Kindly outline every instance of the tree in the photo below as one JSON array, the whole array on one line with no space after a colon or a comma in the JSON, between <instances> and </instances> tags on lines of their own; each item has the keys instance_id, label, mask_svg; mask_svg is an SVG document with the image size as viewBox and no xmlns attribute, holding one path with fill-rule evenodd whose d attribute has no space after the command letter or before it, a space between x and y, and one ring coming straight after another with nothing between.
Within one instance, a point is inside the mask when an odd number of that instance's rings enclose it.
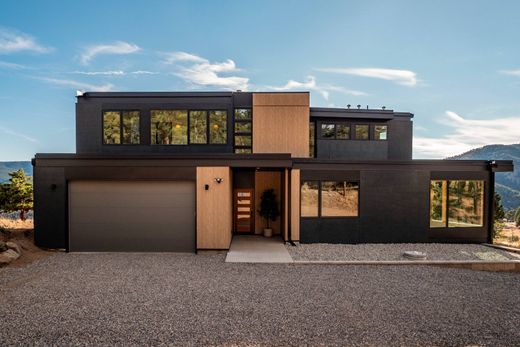
<instances>
[{"instance_id":1,"label":"tree","mask_svg":"<svg viewBox=\"0 0 520 347\"><path fill-rule=\"evenodd\" d=\"M493 234L493 238L495 238L499 236L501 231L504 227L504 224L502 220L505 218L505 212L501 202L501 197L499 193L495 192L494 193L494 215Z\"/></svg>"},{"instance_id":2,"label":"tree","mask_svg":"<svg viewBox=\"0 0 520 347\"><path fill-rule=\"evenodd\" d=\"M8 183L0 184L0 211L9 212L20 212L20 219L25 221L27 212L33 209L33 187L30 176L26 176L22 168L17 171L9 173L10 178Z\"/></svg>"},{"instance_id":3,"label":"tree","mask_svg":"<svg viewBox=\"0 0 520 347\"><path fill-rule=\"evenodd\" d=\"M276 195L273 189L267 189L262 193L259 213L262 217L266 219L267 223L267 228L270 229L270 221L275 221L279 215L279 210L278 205L276 201Z\"/></svg>"},{"instance_id":4,"label":"tree","mask_svg":"<svg viewBox=\"0 0 520 347\"><path fill-rule=\"evenodd\" d=\"M515 214L514 215L514 221L516 226L519 227L520 227L520 208L519 206L516 210Z\"/></svg>"}]
</instances>

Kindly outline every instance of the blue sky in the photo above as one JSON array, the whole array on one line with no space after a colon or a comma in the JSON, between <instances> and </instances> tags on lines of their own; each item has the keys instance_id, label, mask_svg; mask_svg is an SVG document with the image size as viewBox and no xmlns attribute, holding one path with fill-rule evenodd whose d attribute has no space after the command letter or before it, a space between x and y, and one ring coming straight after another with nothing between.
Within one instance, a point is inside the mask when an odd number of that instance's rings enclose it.
<instances>
[{"instance_id":1,"label":"blue sky","mask_svg":"<svg viewBox=\"0 0 520 347\"><path fill-rule=\"evenodd\" d=\"M312 106L342 107L349 104L414 112L414 158L441 158L489 143L520 143L520 1L234 1L37 1L3 0L0 12L0 160L29 160L36 152L75 152L75 90L154 91L218 90L310 90Z\"/></svg>"}]
</instances>

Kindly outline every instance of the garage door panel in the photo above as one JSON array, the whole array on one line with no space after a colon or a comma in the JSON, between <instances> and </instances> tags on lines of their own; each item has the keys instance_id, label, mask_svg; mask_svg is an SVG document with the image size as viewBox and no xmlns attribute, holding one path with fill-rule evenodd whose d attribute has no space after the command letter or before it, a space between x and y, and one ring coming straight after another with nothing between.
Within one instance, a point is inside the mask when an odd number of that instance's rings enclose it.
<instances>
[{"instance_id":1,"label":"garage door panel","mask_svg":"<svg viewBox=\"0 0 520 347\"><path fill-rule=\"evenodd\" d=\"M112 206L131 207L129 206L140 207L156 206L158 207L165 206L170 207L172 206L179 207L183 206L192 207L194 203L194 194L178 194L170 192L161 195L153 194L120 193L116 195L112 192L73 192L76 198L72 200L70 206L73 207L96 207L103 206L108 207Z\"/></svg>"},{"instance_id":2,"label":"garage door panel","mask_svg":"<svg viewBox=\"0 0 520 347\"><path fill-rule=\"evenodd\" d=\"M130 223L136 223L145 225L150 223L150 225L159 223L162 225L178 223L179 218L187 217L194 218L194 212L192 208L186 207L175 208L176 212L172 214L172 207L156 207L143 209L141 208L131 208L121 207L117 208L81 207L72 209L70 214L73 224L98 223L97 221L102 221L102 223L107 223L115 225L126 225Z\"/></svg>"},{"instance_id":3,"label":"garage door panel","mask_svg":"<svg viewBox=\"0 0 520 347\"><path fill-rule=\"evenodd\" d=\"M97 181L78 181L69 183L69 247L71 251L178 251L193 252L195 248L195 187L193 182L172 182L126 181L122 182L116 181L107 182Z\"/></svg>"}]
</instances>

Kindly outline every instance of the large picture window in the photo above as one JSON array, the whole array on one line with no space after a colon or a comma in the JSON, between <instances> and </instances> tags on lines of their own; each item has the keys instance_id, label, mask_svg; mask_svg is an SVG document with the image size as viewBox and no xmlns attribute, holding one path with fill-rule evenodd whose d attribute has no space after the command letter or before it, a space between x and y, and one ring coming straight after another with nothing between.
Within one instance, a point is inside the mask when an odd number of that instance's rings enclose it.
<instances>
[{"instance_id":1,"label":"large picture window","mask_svg":"<svg viewBox=\"0 0 520 347\"><path fill-rule=\"evenodd\" d=\"M387 140L387 136L388 128L386 125L375 125L374 128L374 140Z\"/></svg>"},{"instance_id":2,"label":"large picture window","mask_svg":"<svg viewBox=\"0 0 520 347\"><path fill-rule=\"evenodd\" d=\"M321 217L351 217L358 216L358 201L359 187L358 183L342 181L323 181L321 184Z\"/></svg>"},{"instance_id":3,"label":"large picture window","mask_svg":"<svg viewBox=\"0 0 520 347\"><path fill-rule=\"evenodd\" d=\"M357 217L359 214L359 183L346 181L303 181L301 187L301 217Z\"/></svg>"},{"instance_id":4,"label":"large picture window","mask_svg":"<svg viewBox=\"0 0 520 347\"><path fill-rule=\"evenodd\" d=\"M187 111L181 110L151 110L151 143L154 145L186 145L188 142L187 115Z\"/></svg>"},{"instance_id":5,"label":"large picture window","mask_svg":"<svg viewBox=\"0 0 520 347\"><path fill-rule=\"evenodd\" d=\"M301 217L318 217L319 193L319 182L313 181L307 181L302 183L301 188Z\"/></svg>"},{"instance_id":6,"label":"large picture window","mask_svg":"<svg viewBox=\"0 0 520 347\"><path fill-rule=\"evenodd\" d=\"M108 145L121 144L140 144L140 111L107 111L103 113L103 143Z\"/></svg>"},{"instance_id":7,"label":"large picture window","mask_svg":"<svg viewBox=\"0 0 520 347\"><path fill-rule=\"evenodd\" d=\"M210 125L210 144L227 144L227 111L210 111L209 115Z\"/></svg>"},{"instance_id":8,"label":"large picture window","mask_svg":"<svg viewBox=\"0 0 520 347\"><path fill-rule=\"evenodd\" d=\"M435 228L444 227L482 227L484 216L484 181L478 180L432 180L430 184L430 227Z\"/></svg>"}]
</instances>

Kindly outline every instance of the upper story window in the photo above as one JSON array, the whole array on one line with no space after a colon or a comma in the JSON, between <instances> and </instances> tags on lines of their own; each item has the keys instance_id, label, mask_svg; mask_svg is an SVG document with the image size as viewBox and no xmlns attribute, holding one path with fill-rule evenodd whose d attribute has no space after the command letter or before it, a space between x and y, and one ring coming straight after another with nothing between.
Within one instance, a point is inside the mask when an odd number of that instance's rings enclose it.
<instances>
[{"instance_id":1,"label":"upper story window","mask_svg":"<svg viewBox=\"0 0 520 347\"><path fill-rule=\"evenodd\" d=\"M334 139L335 137L335 131L336 125L333 123L322 123L321 126L321 138L330 139Z\"/></svg>"},{"instance_id":2,"label":"upper story window","mask_svg":"<svg viewBox=\"0 0 520 347\"><path fill-rule=\"evenodd\" d=\"M355 139L358 140L368 140L369 138L369 127L368 125L360 124L356 124L355 127Z\"/></svg>"},{"instance_id":3,"label":"upper story window","mask_svg":"<svg viewBox=\"0 0 520 347\"><path fill-rule=\"evenodd\" d=\"M387 140L387 135L388 129L387 125L376 125L375 124L373 133L374 135L374 140Z\"/></svg>"},{"instance_id":4,"label":"upper story window","mask_svg":"<svg viewBox=\"0 0 520 347\"><path fill-rule=\"evenodd\" d=\"M243 154L252 153L252 110L250 109L240 108L242 109L234 109L234 152L238 154Z\"/></svg>"},{"instance_id":5,"label":"upper story window","mask_svg":"<svg viewBox=\"0 0 520 347\"><path fill-rule=\"evenodd\" d=\"M227 111L209 111L209 118L210 132L209 130L210 138L210 144L227 144Z\"/></svg>"},{"instance_id":6,"label":"upper story window","mask_svg":"<svg viewBox=\"0 0 520 347\"><path fill-rule=\"evenodd\" d=\"M347 124L338 123L337 125L336 123L336 139L350 139L350 126Z\"/></svg>"},{"instance_id":7,"label":"upper story window","mask_svg":"<svg viewBox=\"0 0 520 347\"><path fill-rule=\"evenodd\" d=\"M188 142L187 111L183 110L151 110L151 143L154 145L186 145Z\"/></svg>"},{"instance_id":8,"label":"upper story window","mask_svg":"<svg viewBox=\"0 0 520 347\"><path fill-rule=\"evenodd\" d=\"M129 144L140 144L140 111L105 111L103 114L103 143L108 145Z\"/></svg>"},{"instance_id":9,"label":"upper story window","mask_svg":"<svg viewBox=\"0 0 520 347\"><path fill-rule=\"evenodd\" d=\"M189 139L190 144L208 144L208 111L189 111L189 126L190 130Z\"/></svg>"}]
</instances>

